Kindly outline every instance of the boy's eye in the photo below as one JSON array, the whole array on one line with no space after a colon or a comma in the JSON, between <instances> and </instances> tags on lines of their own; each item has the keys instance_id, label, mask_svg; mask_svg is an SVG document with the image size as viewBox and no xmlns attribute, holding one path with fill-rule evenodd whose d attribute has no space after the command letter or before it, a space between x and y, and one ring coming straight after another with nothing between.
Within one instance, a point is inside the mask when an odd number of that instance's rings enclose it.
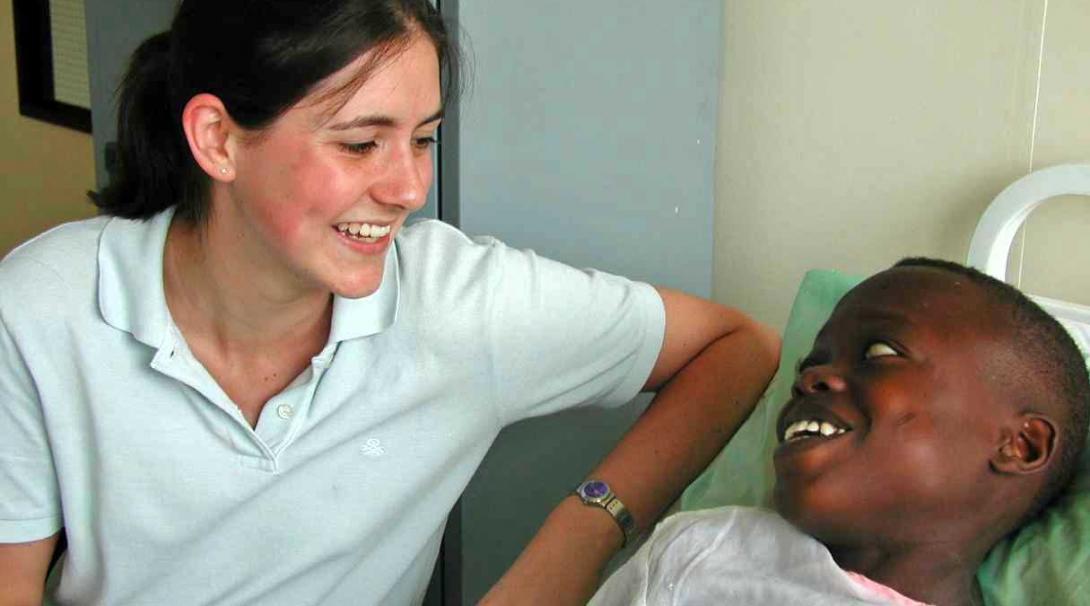
<instances>
[{"instance_id":1,"label":"boy's eye","mask_svg":"<svg viewBox=\"0 0 1090 606\"><path fill-rule=\"evenodd\" d=\"M899 356L900 354L896 350L886 343L880 341L869 344L864 353L864 359L870 359L891 356Z\"/></svg>"},{"instance_id":2,"label":"boy's eye","mask_svg":"<svg viewBox=\"0 0 1090 606\"><path fill-rule=\"evenodd\" d=\"M799 359L795 367L795 375L799 375L809 367L814 365L812 358L808 356L808 357Z\"/></svg>"}]
</instances>

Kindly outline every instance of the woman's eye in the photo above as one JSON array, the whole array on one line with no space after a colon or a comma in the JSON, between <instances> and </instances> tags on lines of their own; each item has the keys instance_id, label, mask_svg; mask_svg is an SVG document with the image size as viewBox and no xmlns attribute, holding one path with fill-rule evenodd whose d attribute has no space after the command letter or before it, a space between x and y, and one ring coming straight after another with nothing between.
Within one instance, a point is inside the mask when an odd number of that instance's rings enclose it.
<instances>
[{"instance_id":1,"label":"woman's eye","mask_svg":"<svg viewBox=\"0 0 1090 606\"><path fill-rule=\"evenodd\" d=\"M413 142L415 147L419 149L427 149L437 143L436 137L432 136L424 137L415 138Z\"/></svg>"},{"instance_id":2,"label":"woman's eye","mask_svg":"<svg viewBox=\"0 0 1090 606\"><path fill-rule=\"evenodd\" d=\"M342 143L341 146L347 152L360 155L365 154L375 149L378 145L373 141L366 141L368 142L352 143Z\"/></svg>"},{"instance_id":3,"label":"woman's eye","mask_svg":"<svg viewBox=\"0 0 1090 606\"><path fill-rule=\"evenodd\" d=\"M871 359L880 357L895 356L901 355L889 345L883 342L874 342L867 347L864 354L864 359Z\"/></svg>"}]
</instances>

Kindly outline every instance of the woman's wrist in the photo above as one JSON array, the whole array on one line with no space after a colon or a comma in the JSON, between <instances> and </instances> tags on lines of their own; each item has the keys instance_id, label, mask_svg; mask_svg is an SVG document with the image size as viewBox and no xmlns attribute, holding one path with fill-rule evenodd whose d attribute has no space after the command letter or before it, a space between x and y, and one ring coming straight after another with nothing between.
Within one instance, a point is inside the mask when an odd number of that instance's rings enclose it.
<instances>
[{"instance_id":1,"label":"woman's wrist","mask_svg":"<svg viewBox=\"0 0 1090 606\"><path fill-rule=\"evenodd\" d=\"M602 573L610 560L621 548L623 541L621 530L609 514L600 508L585 506L575 494L566 497L549 515L540 530L512 566L483 600L481 604L546 604L550 606L577 605L585 604L597 589Z\"/></svg>"},{"instance_id":2,"label":"woman's wrist","mask_svg":"<svg viewBox=\"0 0 1090 606\"><path fill-rule=\"evenodd\" d=\"M570 495L549 516L559 518L555 521L560 531L570 535L574 542L583 544L582 548L587 550L589 554L597 554L603 561L603 567L614 554L623 548L626 538L619 524L606 510L600 507L584 504L578 496Z\"/></svg>"}]
</instances>

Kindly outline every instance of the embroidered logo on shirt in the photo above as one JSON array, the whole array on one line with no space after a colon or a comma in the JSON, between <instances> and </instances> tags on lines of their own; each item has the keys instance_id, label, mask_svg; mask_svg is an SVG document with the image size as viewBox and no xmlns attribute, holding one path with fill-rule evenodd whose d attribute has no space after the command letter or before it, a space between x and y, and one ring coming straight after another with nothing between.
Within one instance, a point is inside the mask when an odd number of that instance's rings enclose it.
<instances>
[{"instance_id":1,"label":"embroidered logo on shirt","mask_svg":"<svg viewBox=\"0 0 1090 606\"><path fill-rule=\"evenodd\" d=\"M373 438L367 440L361 448L361 452L366 456L374 458L382 456L385 454L385 450L380 440Z\"/></svg>"}]
</instances>

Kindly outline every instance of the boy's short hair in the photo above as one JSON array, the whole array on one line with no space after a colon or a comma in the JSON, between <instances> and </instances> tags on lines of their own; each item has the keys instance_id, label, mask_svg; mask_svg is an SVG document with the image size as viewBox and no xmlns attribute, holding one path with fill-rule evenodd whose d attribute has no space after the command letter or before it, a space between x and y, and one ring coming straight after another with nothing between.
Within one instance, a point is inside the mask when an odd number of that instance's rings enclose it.
<instances>
[{"instance_id":1,"label":"boy's short hair","mask_svg":"<svg viewBox=\"0 0 1090 606\"><path fill-rule=\"evenodd\" d=\"M1090 375L1083 355L1066 329L1052 316L1018 289L973 268L949 261L912 256L899 261L893 267L920 267L944 270L966 278L979 287L989 301L1008 310L1011 334L1018 344L1014 349L1019 361L1039 379L1038 384L1060 405L1062 418L1058 419L1062 439L1055 464L1027 514L1027 518L1033 517L1052 502L1071 479L1086 444L1090 412Z\"/></svg>"}]
</instances>

